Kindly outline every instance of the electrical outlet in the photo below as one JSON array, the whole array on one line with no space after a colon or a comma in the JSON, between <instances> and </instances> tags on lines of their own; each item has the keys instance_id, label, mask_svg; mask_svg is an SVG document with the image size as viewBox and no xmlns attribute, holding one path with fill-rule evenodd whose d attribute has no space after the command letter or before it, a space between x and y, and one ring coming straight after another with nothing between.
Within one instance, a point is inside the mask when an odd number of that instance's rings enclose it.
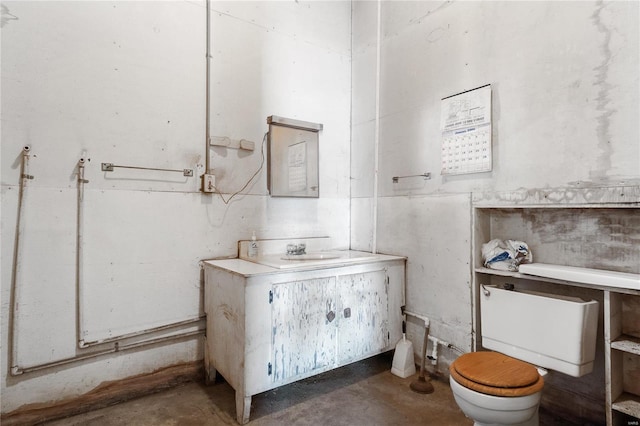
<instances>
[{"instance_id":1,"label":"electrical outlet","mask_svg":"<svg viewBox=\"0 0 640 426\"><path fill-rule=\"evenodd\" d=\"M215 175L211 174L205 174L203 175L202 176L202 184L201 191L205 193L211 193L215 192Z\"/></svg>"}]
</instances>

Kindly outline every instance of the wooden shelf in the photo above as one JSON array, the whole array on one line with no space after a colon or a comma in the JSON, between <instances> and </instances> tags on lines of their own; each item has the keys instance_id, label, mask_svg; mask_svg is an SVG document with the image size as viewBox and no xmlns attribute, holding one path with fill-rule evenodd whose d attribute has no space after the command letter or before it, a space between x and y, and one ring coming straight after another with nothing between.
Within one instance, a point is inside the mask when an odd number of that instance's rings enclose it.
<instances>
[{"instance_id":1,"label":"wooden shelf","mask_svg":"<svg viewBox=\"0 0 640 426\"><path fill-rule=\"evenodd\" d=\"M612 409L614 410L631 416L640 419L640 396L625 392L616 399L612 405Z\"/></svg>"},{"instance_id":2,"label":"wooden shelf","mask_svg":"<svg viewBox=\"0 0 640 426\"><path fill-rule=\"evenodd\" d=\"M623 335L614 340L611 344L611 348L624 352L633 354L640 355L640 339L632 336L627 335Z\"/></svg>"}]
</instances>

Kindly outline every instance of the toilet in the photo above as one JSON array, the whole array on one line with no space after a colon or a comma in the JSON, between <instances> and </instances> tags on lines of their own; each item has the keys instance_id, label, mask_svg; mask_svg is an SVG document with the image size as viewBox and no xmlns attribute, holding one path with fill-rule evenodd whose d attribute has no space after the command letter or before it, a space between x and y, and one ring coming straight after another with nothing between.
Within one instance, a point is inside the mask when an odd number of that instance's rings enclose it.
<instances>
[{"instance_id":1,"label":"toilet","mask_svg":"<svg viewBox=\"0 0 640 426\"><path fill-rule=\"evenodd\" d=\"M560 372L577 378L592 371L595 357L598 313L598 303L577 298L544 293L501 288L496 286L482 286L480 300L482 346L490 351L473 352L461 355L450 365L450 385L456 402L465 415L474 421L477 426L500 425L538 426L538 409L542 394L547 370Z\"/></svg>"}]
</instances>

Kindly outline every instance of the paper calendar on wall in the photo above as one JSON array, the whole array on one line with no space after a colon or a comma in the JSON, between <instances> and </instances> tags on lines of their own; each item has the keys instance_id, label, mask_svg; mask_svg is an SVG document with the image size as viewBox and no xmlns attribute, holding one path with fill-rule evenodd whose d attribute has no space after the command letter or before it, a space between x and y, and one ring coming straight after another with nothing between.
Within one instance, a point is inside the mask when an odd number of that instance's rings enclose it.
<instances>
[{"instance_id":1,"label":"paper calendar on wall","mask_svg":"<svg viewBox=\"0 0 640 426\"><path fill-rule=\"evenodd\" d=\"M492 159L491 138L492 134L491 117L491 85L487 85L451 96L442 99L441 129L442 133L441 175L449 175L484 172L492 170Z\"/></svg>"}]
</instances>

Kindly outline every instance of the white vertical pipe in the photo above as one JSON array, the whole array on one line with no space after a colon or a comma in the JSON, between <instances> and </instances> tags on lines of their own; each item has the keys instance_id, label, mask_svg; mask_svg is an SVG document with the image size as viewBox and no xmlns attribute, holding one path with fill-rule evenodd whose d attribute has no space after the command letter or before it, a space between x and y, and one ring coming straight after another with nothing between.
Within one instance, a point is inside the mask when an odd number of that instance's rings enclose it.
<instances>
[{"instance_id":1,"label":"white vertical pipe","mask_svg":"<svg viewBox=\"0 0 640 426\"><path fill-rule=\"evenodd\" d=\"M206 144L205 153L205 174L210 174L210 57L211 59L210 44L211 23L210 14L210 0L206 0L206 75L206 94L205 111L206 115L205 120L205 146Z\"/></svg>"},{"instance_id":2,"label":"white vertical pipe","mask_svg":"<svg viewBox=\"0 0 640 426\"><path fill-rule=\"evenodd\" d=\"M8 342L10 347L9 356L9 366L11 375L16 375L21 374L18 367L18 346L16 340L19 328L19 323L20 287L19 283L20 269L20 263L22 258L21 243L21 237L24 230L24 224L22 218L24 199L27 187L27 180L34 178L28 174L28 164L30 152L30 145L23 148L20 173L16 225L16 232L14 246L11 287L11 302L9 316L10 325Z\"/></svg>"},{"instance_id":3,"label":"white vertical pipe","mask_svg":"<svg viewBox=\"0 0 640 426\"><path fill-rule=\"evenodd\" d=\"M377 229L378 207L378 177L379 169L378 165L379 161L379 145L380 111L380 85L381 51L381 9L382 5L381 0L377 1L377 38L376 45L377 49L376 54L376 86L375 91L376 95L375 100L375 119L374 142L374 170L373 207L372 205L373 212L372 253L377 253Z\"/></svg>"},{"instance_id":4,"label":"white vertical pipe","mask_svg":"<svg viewBox=\"0 0 640 426\"><path fill-rule=\"evenodd\" d=\"M437 339L430 339L433 343L432 347L431 362L432 365L437 365L438 349L439 340Z\"/></svg>"},{"instance_id":5,"label":"white vertical pipe","mask_svg":"<svg viewBox=\"0 0 640 426\"><path fill-rule=\"evenodd\" d=\"M84 285L83 274L83 211L84 185L86 181L84 178L85 158L81 158L78 162L77 183L78 184L77 203L76 232L76 311L77 315L76 326L78 347L82 348L86 347L84 340L85 329L84 324L84 318L83 299L84 295L83 290Z\"/></svg>"}]
</instances>

